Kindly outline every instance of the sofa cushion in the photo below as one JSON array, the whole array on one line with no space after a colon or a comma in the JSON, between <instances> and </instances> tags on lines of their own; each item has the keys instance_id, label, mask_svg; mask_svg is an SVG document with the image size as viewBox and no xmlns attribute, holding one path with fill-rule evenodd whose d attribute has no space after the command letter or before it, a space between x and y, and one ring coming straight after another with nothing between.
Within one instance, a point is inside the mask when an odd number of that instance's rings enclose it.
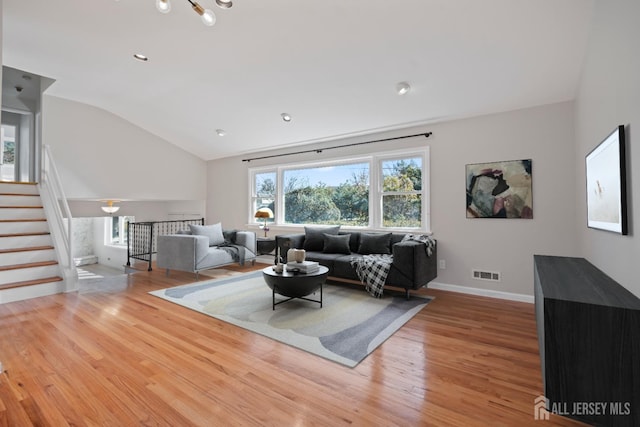
<instances>
[{"instance_id":1,"label":"sofa cushion","mask_svg":"<svg viewBox=\"0 0 640 427\"><path fill-rule=\"evenodd\" d=\"M355 253L356 253L359 247L360 237L361 232L350 231L349 233L341 232L338 234L350 234L351 236L349 242L349 244L350 252Z\"/></svg>"},{"instance_id":2,"label":"sofa cushion","mask_svg":"<svg viewBox=\"0 0 640 427\"><path fill-rule=\"evenodd\" d=\"M391 254L390 247L391 237L391 233L362 233L360 237L360 244L358 250L358 254Z\"/></svg>"},{"instance_id":3,"label":"sofa cushion","mask_svg":"<svg viewBox=\"0 0 640 427\"><path fill-rule=\"evenodd\" d=\"M355 268L351 264L352 259L359 258L359 256L347 255L337 255L334 261L333 267L333 276L345 279L360 281L357 275Z\"/></svg>"},{"instance_id":4,"label":"sofa cushion","mask_svg":"<svg viewBox=\"0 0 640 427\"><path fill-rule=\"evenodd\" d=\"M351 235L349 234L333 235L324 233L324 241L323 252L326 253L347 254L351 254L349 243Z\"/></svg>"},{"instance_id":5,"label":"sofa cushion","mask_svg":"<svg viewBox=\"0 0 640 427\"><path fill-rule=\"evenodd\" d=\"M305 227L305 239L303 244L303 248L307 251L322 251L324 246L324 234L337 235L341 226L332 226L330 227Z\"/></svg>"},{"instance_id":6,"label":"sofa cushion","mask_svg":"<svg viewBox=\"0 0 640 427\"><path fill-rule=\"evenodd\" d=\"M333 268L334 262L337 256L336 254L328 254L321 252L311 251L306 253L305 260L318 262L321 265L326 266L329 270L328 275L333 275Z\"/></svg>"},{"instance_id":7,"label":"sofa cushion","mask_svg":"<svg viewBox=\"0 0 640 427\"><path fill-rule=\"evenodd\" d=\"M231 244L235 243L236 240L237 230L223 230L223 236L225 240L225 242Z\"/></svg>"},{"instance_id":8,"label":"sofa cushion","mask_svg":"<svg viewBox=\"0 0 640 427\"><path fill-rule=\"evenodd\" d=\"M225 241L224 235L223 235L221 223L217 223L210 225L205 225L203 226L190 224L189 226L192 234L195 235L201 235L209 237L209 246L215 246L223 244Z\"/></svg>"}]
</instances>

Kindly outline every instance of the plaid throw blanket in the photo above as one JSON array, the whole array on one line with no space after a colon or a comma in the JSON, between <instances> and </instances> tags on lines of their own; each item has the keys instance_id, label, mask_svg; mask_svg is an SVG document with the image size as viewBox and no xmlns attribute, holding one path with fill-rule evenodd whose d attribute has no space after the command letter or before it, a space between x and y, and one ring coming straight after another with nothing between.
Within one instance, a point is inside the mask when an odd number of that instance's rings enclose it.
<instances>
[{"instance_id":1,"label":"plaid throw blanket","mask_svg":"<svg viewBox=\"0 0 640 427\"><path fill-rule=\"evenodd\" d=\"M356 270L358 276L368 292L374 297L379 298L383 296L383 287L391 265L393 260L392 255L364 255L361 257L351 259L351 264Z\"/></svg>"}]
</instances>

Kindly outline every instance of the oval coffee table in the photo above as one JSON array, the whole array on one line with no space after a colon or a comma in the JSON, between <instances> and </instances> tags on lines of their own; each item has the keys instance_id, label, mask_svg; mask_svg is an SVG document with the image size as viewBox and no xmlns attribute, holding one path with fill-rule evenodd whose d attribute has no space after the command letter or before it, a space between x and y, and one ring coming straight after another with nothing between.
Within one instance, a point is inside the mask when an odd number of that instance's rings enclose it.
<instances>
[{"instance_id":1,"label":"oval coffee table","mask_svg":"<svg viewBox=\"0 0 640 427\"><path fill-rule=\"evenodd\" d=\"M286 269L281 273L277 273L273 270L273 266L266 267L262 270L264 279L267 284L272 290L273 311L275 306L290 300L296 298L319 303L322 308L322 287L326 280L328 273L328 268L321 265L317 271L310 273L297 273L286 271ZM320 300L311 299L306 297L319 289L320 291ZM275 296L277 294L284 296L289 298L276 303Z\"/></svg>"}]
</instances>

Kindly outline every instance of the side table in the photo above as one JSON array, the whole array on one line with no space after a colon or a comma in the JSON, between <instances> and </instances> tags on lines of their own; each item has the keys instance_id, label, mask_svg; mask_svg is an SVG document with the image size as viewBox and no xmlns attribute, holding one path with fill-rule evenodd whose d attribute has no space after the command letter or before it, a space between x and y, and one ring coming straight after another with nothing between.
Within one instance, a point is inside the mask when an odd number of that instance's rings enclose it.
<instances>
[{"instance_id":1,"label":"side table","mask_svg":"<svg viewBox=\"0 0 640 427\"><path fill-rule=\"evenodd\" d=\"M274 251L276 247L276 243L275 238L263 237L257 237L257 254L259 255L270 254Z\"/></svg>"}]
</instances>

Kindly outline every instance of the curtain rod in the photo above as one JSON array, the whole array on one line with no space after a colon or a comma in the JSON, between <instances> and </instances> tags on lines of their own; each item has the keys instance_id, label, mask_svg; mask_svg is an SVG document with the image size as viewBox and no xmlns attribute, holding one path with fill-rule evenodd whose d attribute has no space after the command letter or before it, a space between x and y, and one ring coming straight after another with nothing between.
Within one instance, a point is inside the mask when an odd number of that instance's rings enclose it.
<instances>
[{"instance_id":1,"label":"curtain rod","mask_svg":"<svg viewBox=\"0 0 640 427\"><path fill-rule=\"evenodd\" d=\"M244 162L249 162L253 160L257 160L287 156L308 153L320 153L324 151L335 149L362 145L380 142L403 139L408 138L419 136L423 136L427 138L431 136L433 132L426 132L417 134L395 137L370 141L347 144L341 145L318 149L312 149L288 153L279 154L257 157L245 159L241 160Z\"/></svg>"}]
</instances>

